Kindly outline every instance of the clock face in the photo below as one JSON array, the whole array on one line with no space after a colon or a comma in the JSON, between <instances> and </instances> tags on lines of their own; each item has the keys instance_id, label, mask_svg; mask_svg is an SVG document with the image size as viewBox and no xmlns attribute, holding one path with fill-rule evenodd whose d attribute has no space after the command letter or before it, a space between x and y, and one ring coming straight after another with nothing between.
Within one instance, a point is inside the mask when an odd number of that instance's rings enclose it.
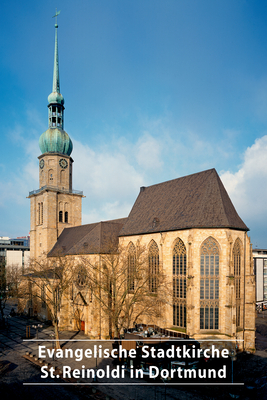
<instances>
[{"instance_id":1,"label":"clock face","mask_svg":"<svg viewBox=\"0 0 267 400\"><path fill-rule=\"evenodd\" d=\"M42 158L39 163L40 169L43 169L44 167L44 161Z\"/></svg>"},{"instance_id":2,"label":"clock face","mask_svg":"<svg viewBox=\"0 0 267 400\"><path fill-rule=\"evenodd\" d=\"M68 164L67 160L63 159L60 159L59 162L60 167L64 169L67 168Z\"/></svg>"}]
</instances>

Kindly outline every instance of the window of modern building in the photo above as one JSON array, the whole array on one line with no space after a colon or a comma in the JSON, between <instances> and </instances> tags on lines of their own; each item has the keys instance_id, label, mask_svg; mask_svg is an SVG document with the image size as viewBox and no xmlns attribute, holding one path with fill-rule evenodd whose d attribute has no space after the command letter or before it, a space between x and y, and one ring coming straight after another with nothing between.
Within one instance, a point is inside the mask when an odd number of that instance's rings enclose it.
<instances>
[{"instance_id":1,"label":"window of modern building","mask_svg":"<svg viewBox=\"0 0 267 400\"><path fill-rule=\"evenodd\" d=\"M263 277L264 281L263 292L263 297L266 302L267 298L267 259L264 259L263 261L264 265L263 270Z\"/></svg>"}]
</instances>

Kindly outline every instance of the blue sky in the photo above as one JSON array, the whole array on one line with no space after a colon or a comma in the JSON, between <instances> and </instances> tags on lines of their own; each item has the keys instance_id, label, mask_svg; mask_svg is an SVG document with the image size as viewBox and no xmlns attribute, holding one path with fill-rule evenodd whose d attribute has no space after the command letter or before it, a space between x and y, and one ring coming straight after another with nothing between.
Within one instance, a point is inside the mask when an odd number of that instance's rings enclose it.
<instances>
[{"instance_id":1,"label":"blue sky","mask_svg":"<svg viewBox=\"0 0 267 400\"><path fill-rule=\"evenodd\" d=\"M267 1L241 0L76 0L38 1L2 0L0 7L0 86L1 155L0 162L0 236L19 236L28 234L30 227L30 206L27 192L38 188L38 138L48 127L47 108L47 97L52 90L55 8L62 11L58 19L60 83L65 102L65 129L73 140L74 178L74 189L83 190L86 197L83 201L83 223L127 216L138 194L140 186L146 186L211 168L216 168L240 216L249 227L253 246L267 248L267 116Z\"/></svg>"}]
</instances>

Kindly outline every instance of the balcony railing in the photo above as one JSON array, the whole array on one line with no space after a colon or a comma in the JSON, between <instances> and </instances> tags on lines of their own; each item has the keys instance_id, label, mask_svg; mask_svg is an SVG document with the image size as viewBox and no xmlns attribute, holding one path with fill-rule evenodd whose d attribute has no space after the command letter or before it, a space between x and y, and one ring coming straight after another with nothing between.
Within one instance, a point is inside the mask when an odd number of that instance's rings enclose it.
<instances>
[{"instance_id":1,"label":"balcony railing","mask_svg":"<svg viewBox=\"0 0 267 400\"><path fill-rule=\"evenodd\" d=\"M63 189L58 187L52 186L44 186L36 190L29 192L29 196L31 196L39 193L45 190L49 190L63 192L68 194L72 194L83 195L83 191L73 190Z\"/></svg>"}]
</instances>

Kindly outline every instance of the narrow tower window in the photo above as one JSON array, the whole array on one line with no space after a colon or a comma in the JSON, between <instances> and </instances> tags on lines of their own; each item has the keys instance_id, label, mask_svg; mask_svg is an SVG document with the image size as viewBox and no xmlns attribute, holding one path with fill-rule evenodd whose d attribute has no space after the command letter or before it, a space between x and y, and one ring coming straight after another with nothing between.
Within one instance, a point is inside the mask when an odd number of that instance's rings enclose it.
<instances>
[{"instance_id":1,"label":"narrow tower window","mask_svg":"<svg viewBox=\"0 0 267 400\"><path fill-rule=\"evenodd\" d=\"M40 205L40 224L43 224L43 202L41 202Z\"/></svg>"},{"instance_id":2,"label":"narrow tower window","mask_svg":"<svg viewBox=\"0 0 267 400\"><path fill-rule=\"evenodd\" d=\"M61 211L59 211L59 222L63 222L63 212Z\"/></svg>"},{"instance_id":3,"label":"narrow tower window","mask_svg":"<svg viewBox=\"0 0 267 400\"><path fill-rule=\"evenodd\" d=\"M51 183L52 183L53 179L53 169L49 169L48 174L48 178Z\"/></svg>"},{"instance_id":4,"label":"narrow tower window","mask_svg":"<svg viewBox=\"0 0 267 400\"><path fill-rule=\"evenodd\" d=\"M38 224L40 224L40 203L38 203L38 207L37 218Z\"/></svg>"},{"instance_id":5,"label":"narrow tower window","mask_svg":"<svg viewBox=\"0 0 267 400\"><path fill-rule=\"evenodd\" d=\"M37 222L39 225L43 224L43 202L39 203L38 204L37 218Z\"/></svg>"}]
</instances>

